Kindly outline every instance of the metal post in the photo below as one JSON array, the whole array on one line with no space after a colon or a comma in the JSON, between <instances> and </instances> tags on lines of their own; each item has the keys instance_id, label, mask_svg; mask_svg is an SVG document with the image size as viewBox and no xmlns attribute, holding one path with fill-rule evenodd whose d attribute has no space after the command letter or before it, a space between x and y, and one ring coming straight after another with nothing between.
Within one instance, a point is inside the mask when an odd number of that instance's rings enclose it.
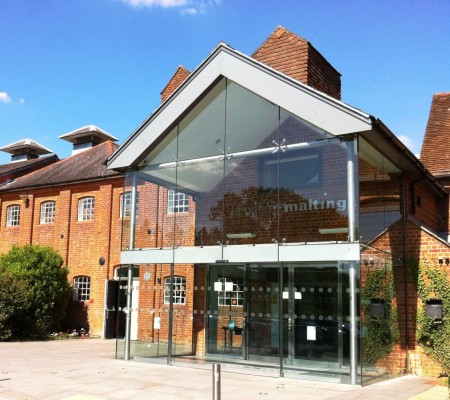
<instances>
[{"instance_id":1,"label":"metal post","mask_svg":"<svg viewBox=\"0 0 450 400\"><path fill-rule=\"evenodd\" d=\"M355 139L354 139L347 142L347 192L348 214L349 242L353 243L356 239L356 210L357 212L356 193L355 164L356 156L356 147L357 143ZM351 260L349 269L350 309L350 376L351 384L356 384L357 380L357 362L358 358L356 317L357 310L356 281L356 262Z\"/></svg>"},{"instance_id":2,"label":"metal post","mask_svg":"<svg viewBox=\"0 0 450 400\"><path fill-rule=\"evenodd\" d=\"M133 274L133 266L128 264L127 283L127 311L126 315L125 338L125 352L124 359L129 361L130 357L131 329L132 305L132 296ZM137 176L136 172L132 172L132 179L130 217L130 235L129 250L134 250L135 235L136 215L137 180Z\"/></svg>"},{"instance_id":3,"label":"metal post","mask_svg":"<svg viewBox=\"0 0 450 400\"><path fill-rule=\"evenodd\" d=\"M212 370L213 374L213 400L220 400L221 396L221 371L220 364L213 363L213 368Z\"/></svg>"}]
</instances>

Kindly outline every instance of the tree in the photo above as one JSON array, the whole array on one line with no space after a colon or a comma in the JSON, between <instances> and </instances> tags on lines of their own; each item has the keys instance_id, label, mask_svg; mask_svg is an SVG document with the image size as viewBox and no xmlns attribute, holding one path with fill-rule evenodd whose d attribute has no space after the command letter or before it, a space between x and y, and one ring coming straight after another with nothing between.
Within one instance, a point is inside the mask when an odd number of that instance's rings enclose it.
<instances>
[{"instance_id":1,"label":"tree","mask_svg":"<svg viewBox=\"0 0 450 400\"><path fill-rule=\"evenodd\" d=\"M67 279L68 271L63 265L63 258L50 247L35 245L27 245L23 246L15 246L7 254L0 256L0 275L4 275L3 279L12 279L13 283L10 287L15 289L20 293L24 294L16 297L23 300L14 306L15 310L9 317L8 322L12 338L38 338L47 337L53 330L57 330L61 321L64 316L70 291L70 286ZM9 301L8 296L2 301Z\"/></svg>"}]
</instances>

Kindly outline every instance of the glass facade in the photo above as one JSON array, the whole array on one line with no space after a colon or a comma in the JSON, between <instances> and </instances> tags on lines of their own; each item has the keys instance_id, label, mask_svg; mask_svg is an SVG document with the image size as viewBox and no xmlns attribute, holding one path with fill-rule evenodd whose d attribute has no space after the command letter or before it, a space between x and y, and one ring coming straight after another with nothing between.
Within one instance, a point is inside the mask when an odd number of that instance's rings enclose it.
<instances>
[{"instance_id":1,"label":"glass facade","mask_svg":"<svg viewBox=\"0 0 450 400\"><path fill-rule=\"evenodd\" d=\"M138 170L126 174L124 193L131 193L131 210L123 219L122 242L123 260L129 259L137 270L119 290L126 316L119 321L117 358L144 358L165 363L186 362L221 362L266 368L267 373L279 376L312 377L355 384L389 375L391 359L401 347L401 330L395 305L403 302L391 289L401 275L402 237L402 172L366 140L356 135L339 139L223 77L147 152ZM372 347L379 327L396 321L381 335L385 345L375 356ZM183 212L173 212L175 195L183 199ZM376 304L384 304L384 313L370 314Z\"/></svg>"}]
</instances>

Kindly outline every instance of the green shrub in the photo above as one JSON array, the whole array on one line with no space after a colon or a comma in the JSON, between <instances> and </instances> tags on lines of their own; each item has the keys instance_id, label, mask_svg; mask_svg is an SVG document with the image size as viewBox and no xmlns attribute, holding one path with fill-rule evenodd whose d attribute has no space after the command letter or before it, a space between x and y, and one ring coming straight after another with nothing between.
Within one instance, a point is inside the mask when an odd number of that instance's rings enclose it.
<instances>
[{"instance_id":1,"label":"green shrub","mask_svg":"<svg viewBox=\"0 0 450 400\"><path fill-rule=\"evenodd\" d=\"M24 246L15 246L6 254L0 257L0 274L11 277L3 279L11 279L15 282L10 288L16 288L20 294L22 289L24 294L17 297L19 304L15 308L15 312L9 317L11 334L10 338L39 338L48 337L51 331L59 329L59 324L65 314L70 286L67 279L68 271L63 265L63 260L59 254L50 247L26 245ZM19 301L20 297L24 301Z\"/></svg>"},{"instance_id":2,"label":"green shrub","mask_svg":"<svg viewBox=\"0 0 450 400\"><path fill-rule=\"evenodd\" d=\"M27 306L26 287L24 283L14 279L11 275L4 271L0 271L0 341L2 341L10 339L16 329L16 322L24 310Z\"/></svg>"}]
</instances>

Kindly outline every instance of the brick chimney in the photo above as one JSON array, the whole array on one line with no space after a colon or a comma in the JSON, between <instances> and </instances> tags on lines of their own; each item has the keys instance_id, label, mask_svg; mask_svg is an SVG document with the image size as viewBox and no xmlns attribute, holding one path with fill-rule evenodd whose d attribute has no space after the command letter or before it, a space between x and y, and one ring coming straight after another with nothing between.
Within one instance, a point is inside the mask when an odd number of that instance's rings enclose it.
<instances>
[{"instance_id":1,"label":"brick chimney","mask_svg":"<svg viewBox=\"0 0 450 400\"><path fill-rule=\"evenodd\" d=\"M327 94L339 100L341 99L341 76L327 60L306 40L280 26L278 26L275 30L261 45L255 52L252 57L261 62L303 83Z\"/></svg>"},{"instance_id":2,"label":"brick chimney","mask_svg":"<svg viewBox=\"0 0 450 400\"><path fill-rule=\"evenodd\" d=\"M437 177L450 177L450 92L438 93L433 96L430 112L420 156L420 159L431 173Z\"/></svg>"},{"instance_id":3,"label":"brick chimney","mask_svg":"<svg viewBox=\"0 0 450 400\"><path fill-rule=\"evenodd\" d=\"M189 72L185 67L181 66L179 66L174 74L160 94L161 94L161 102L163 102L182 84L187 78L190 74L190 70Z\"/></svg>"}]
</instances>

